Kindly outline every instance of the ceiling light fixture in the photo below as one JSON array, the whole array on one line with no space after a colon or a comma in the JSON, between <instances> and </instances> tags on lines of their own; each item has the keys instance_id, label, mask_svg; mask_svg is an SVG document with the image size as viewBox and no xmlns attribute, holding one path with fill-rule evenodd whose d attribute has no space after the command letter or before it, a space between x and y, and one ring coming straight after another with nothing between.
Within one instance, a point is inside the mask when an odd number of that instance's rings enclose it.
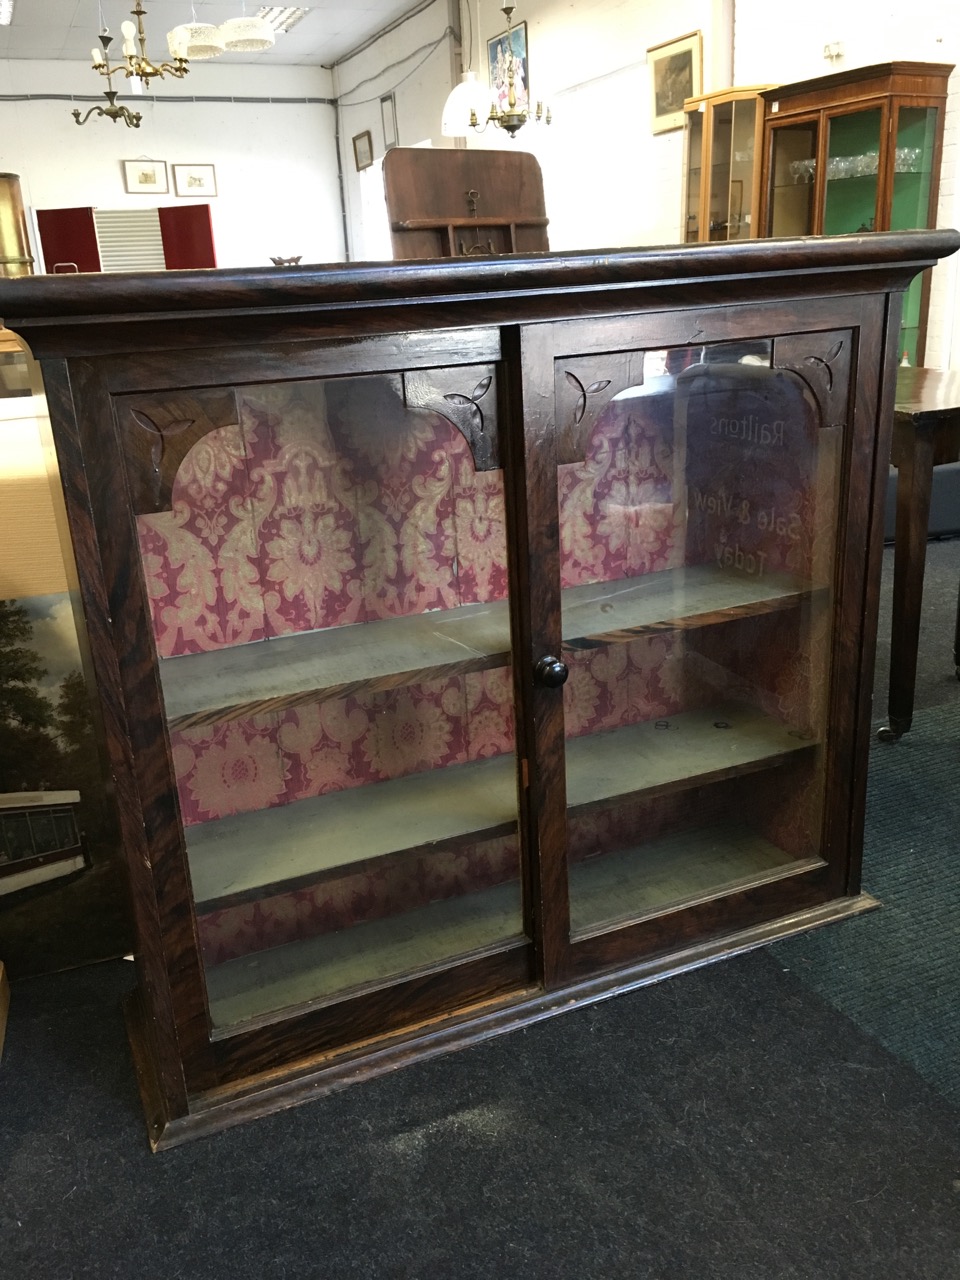
<instances>
[{"instance_id":1,"label":"ceiling light fixture","mask_svg":"<svg viewBox=\"0 0 960 1280\"><path fill-rule=\"evenodd\" d=\"M227 52L259 52L271 47L275 42L274 29L260 17L248 17L244 16L226 20L220 25L219 34L223 41Z\"/></svg>"},{"instance_id":2,"label":"ceiling light fixture","mask_svg":"<svg viewBox=\"0 0 960 1280\"><path fill-rule=\"evenodd\" d=\"M109 47L113 39L106 27L102 28L99 38L103 53L92 48L93 69L106 78L110 87L104 94L108 101L108 107L92 106L83 117L77 108L72 113L77 125L85 124L92 114L104 116L116 122L122 118L128 127L138 128L142 117L140 113L130 112L126 107L117 105L116 100L118 92L112 88L112 75L121 73L132 82L131 91L139 92L155 78L163 78L168 75L181 80L189 71L183 56L179 54L173 55L174 63L162 62L158 65L151 62L146 53L146 36L143 20L146 15L140 0L136 0L135 7L131 12L137 23L125 21L121 24L123 61L111 66L109 56Z\"/></svg>"},{"instance_id":3,"label":"ceiling light fixture","mask_svg":"<svg viewBox=\"0 0 960 1280\"><path fill-rule=\"evenodd\" d=\"M208 60L225 52L225 45L216 25L205 23L194 22L179 25L171 30L167 36L168 47L172 57L181 57L188 61L199 61ZM194 10L193 18L197 18Z\"/></svg>"},{"instance_id":4,"label":"ceiling light fixture","mask_svg":"<svg viewBox=\"0 0 960 1280\"><path fill-rule=\"evenodd\" d=\"M0 0L0 26L7 26L11 24L13 16L14 4L14 0Z\"/></svg>"},{"instance_id":5,"label":"ceiling light fixture","mask_svg":"<svg viewBox=\"0 0 960 1280\"><path fill-rule=\"evenodd\" d=\"M490 92L479 80L477 74L473 69L473 51L474 39L479 40L479 0L477 0L477 22L475 30L468 1L464 10L467 19L468 37L466 42L467 66L462 72L460 82L450 91L443 108L441 126L442 135L452 137L466 137L469 131L471 119L487 112L491 102Z\"/></svg>"},{"instance_id":6,"label":"ceiling light fixture","mask_svg":"<svg viewBox=\"0 0 960 1280\"><path fill-rule=\"evenodd\" d=\"M507 34L499 41L498 58L498 81L497 90L499 99L492 102L488 113L482 124L475 110L471 110L470 126L481 133L489 123L504 130L514 138L518 130L531 118L525 87L526 70L521 59L516 56L511 28L511 21L516 5L506 2L500 7L507 21ZM539 123L543 121L549 126L552 116L549 107L544 111L543 102L538 100L533 118ZM520 101L517 93L518 83L524 100Z\"/></svg>"},{"instance_id":7,"label":"ceiling light fixture","mask_svg":"<svg viewBox=\"0 0 960 1280\"><path fill-rule=\"evenodd\" d=\"M277 34L287 33L305 17L309 10L301 7L264 6L258 10L257 17L267 22Z\"/></svg>"}]
</instances>

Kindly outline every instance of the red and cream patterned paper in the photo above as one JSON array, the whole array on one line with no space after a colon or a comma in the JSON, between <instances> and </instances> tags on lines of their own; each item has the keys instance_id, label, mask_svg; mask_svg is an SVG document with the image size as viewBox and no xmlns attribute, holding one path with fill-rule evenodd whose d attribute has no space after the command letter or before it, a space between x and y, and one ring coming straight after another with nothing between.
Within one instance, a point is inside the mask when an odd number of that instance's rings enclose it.
<instances>
[{"instance_id":1,"label":"red and cream patterned paper","mask_svg":"<svg viewBox=\"0 0 960 1280\"><path fill-rule=\"evenodd\" d=\"M433 412L404 410L395 380L384 377L244 388L240 424L211 432L187 454L174 484L171 510L139 519L139 535L156 645L161 658L207 651L282 635L503 599L508 589L502 472L477 472L466 440L451 422ZM514 750L511 672L506 668L422 681L386 692L360 693L268 714L171 733L183 822L194 824ZM663 405L637 398L613 401L595 423L583 461L559 468L562 586L641 576L682 565L690 552L685 490L686 442L675 438ZM761 629L749 663L741 655L744 628L718 627L690 648L685 632L647 635L626 643L572 651L564 704L568 736L594 733L679 712L709 695L696 661L752 672L753 701L792 722L810 724L810 640L783 620ZM200 923L205 956L209 963L519 878L517 838L501 837L354 867L317 885L209 913ZM655 830L675 814L663 805L572 818L572 846L582 857L642 824ZM777 502L813 522L814 481L807 457L778 478Z\"/></svg>"}]
</instances>

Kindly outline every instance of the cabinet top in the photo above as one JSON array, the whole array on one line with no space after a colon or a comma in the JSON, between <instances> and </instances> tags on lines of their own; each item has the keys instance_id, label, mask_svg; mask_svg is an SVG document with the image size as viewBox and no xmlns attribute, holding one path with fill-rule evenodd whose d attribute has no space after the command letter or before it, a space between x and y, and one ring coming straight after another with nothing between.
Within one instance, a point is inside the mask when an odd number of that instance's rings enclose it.
<instances>
[{"instance_id":1,"label":"cabinet top","mask_svg":"<svg viewBox=\"0 0 960 1280\"><path fill-rule=\"evenodd\" d=\"M244 331L253 336L267 332L275 338L301 333L305 324L330 336L357 331L375 315L379 331L513 323L677 305L714 305L767 297L904 289L915 274L960 248L960 232L953 230L914 231L582 252L311 266L43 276L0 278L0 321L26 337L38 355L129 349L152 342L162 327L165 348L202 342L215 345Z\"/></svg>"},{"instance_id":2,"label":"cabinet top","mask_svg":"<svg viewBox=\"0 0 960 1280\"><path fill-rule=\"evenodd\" d=\"M954 68L953 64L939 64L919 62L898 61L846 69L805 80L763 89L759 94L766 102L809 95L827 95L844 88L869 87L871 93L923 93L931 95L946 95L948 78Z\"/></svg>"}]
</instances>

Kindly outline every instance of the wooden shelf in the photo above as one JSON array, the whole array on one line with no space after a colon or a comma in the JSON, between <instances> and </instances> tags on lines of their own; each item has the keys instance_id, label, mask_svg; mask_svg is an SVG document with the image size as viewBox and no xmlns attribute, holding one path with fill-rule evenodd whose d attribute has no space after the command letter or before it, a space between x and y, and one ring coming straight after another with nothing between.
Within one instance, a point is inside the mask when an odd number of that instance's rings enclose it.
<instances>
[{"instance_id":1,"label":"wooden shelf","mask_svg":"<svg viewBox=\"0 0 960 1280\"><path fill-rule=\"evenodd\" d=\"M369 990L396 980L430 972L455 960L473 959L524 942L519 881L476 893L439 901L402 915L271 948L206 969L206 981L212 1024L219 1030L299 1004L328 1002L361 989Z\"/></svg>"},{"instance_id":2,"label":"wooden shelf","mask_svg":"<svg viewBox=\"0 0 960 1280\"><path fill-rule=\"evenodd\" d=\"M792 607L810 595L810 584L787 575L749 576L726 573L709 564L662 571L644 576L570 588L562 592L562 629L565 648L593 647L616 642L628 642L645 633L699 627Z\"/></svg>"},{"instance_id":3,"label":"wooden shelf","mask_svg":"<svg viewBox=\"0 0 960 1280\"><path fill-rule=\"evenodd\" d=\"M204 910L312 882L322 873L398 852L472 836L492 836L514 830L518 818L514 757L501 756L332 793L252 813L240 814L185 829L195 903Z\"/></svg>"},{"instance_id":4,"label":"wooden shelf","mask_svg":"<svg viewBox=\"0 0 960 1280\"><path fill-rule=\"evenodd\" d=\"M345 696L361 688L370 691L383 690L443 673L452 674L505 665L509 655L509 619L505 600L296 634L199 654L192 654L164 660L160 667L168 724L175 730L249 716L329 698Z\"/></svg>"},{"instance_id":5,"label":"wooden shelf","mask_svg":"<svg viewBox=\"0 0 960 1280\"><path fill-rule=\"evenodd\" d=\"M324 1002L430 971L455 960L469 959L523 941L519 882L436 902L401 915L293 942L207 969L207 987L213 1024L220 1030L306 1002ZM672 833L640 847L574 864L570 870L571 930L576 938L753 887L823 865L820 859L797 860L745 828L718 828Z\"/></svg>"},{"instance_id":6,"label":"wooden shelf","mask_svg":"<svg viewBox=\"0 0 960 1280\"><path fill-rule=\"evenodd\" d=\"M722 827L674 832L638 847L576 863L570 867L570 908L572 936L580 938L770 882L824 865L820 858L796 859L744 827Z\"/></svg>"},{"instance_id":7,"label":"wooden shelf","mask_svg":"<svg viewBox=\"0 0 960 1280\"><path fill-rule=\"evenodd\" d=\"M221 650L166 659L159 665L169 727L179 730L347 695L360 689L376 692L442 675L448 676L505 665L509 660L509 614L506 600L287 636ZM732 575L705 564L568 589L562 595L564 645L573 648L628 641L645 632L698 626L789 607L808 594L809 585L784 575L753 577Z\"/></svg>"},{"instance_id":8,"label":"wooden shelf","mask_svg":"<svg viewBox=\"0 0 960 1280\"><path fill-rule=\"evenodd\" d=\"M482 839L511 831L517 822L516 767L513 756L502 756L352 789L187 828L185 833L195 901L199 910L208 910L309 884L327 870L468 837ZM567 742L567 799L573 809L640 792L652 796L769 767L810 744L770 717L740 705L708 708Z\"/></svg>"}]
</instances>

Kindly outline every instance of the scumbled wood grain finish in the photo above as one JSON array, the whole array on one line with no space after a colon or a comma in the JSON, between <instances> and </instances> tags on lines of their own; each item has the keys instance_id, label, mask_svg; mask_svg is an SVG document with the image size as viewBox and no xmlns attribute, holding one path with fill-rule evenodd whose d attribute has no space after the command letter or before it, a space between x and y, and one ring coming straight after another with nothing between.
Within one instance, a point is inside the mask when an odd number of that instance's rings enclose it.
<instances>
[{"instance_id":1,"label":"scumbled wood grain finish","mask_svg":"<svg viewBox=\"0 0 960 1280\"><path fill-rule=\"evenodd\" d=\"M161 1146L272 1109L738 949L869 906L858 890L880 544L880 501L892 416L899 295L911 278L960 245L953 231L639 251L357 266L0 281L0 314L43 362L108 735L138 928L139 1013L130 1015L153 1144ZM147 622L148 589L137 545L135 515L167 510L180 462L193 442L236 424L240 389L308 379L388 377L407 413L445 416L470 443L476 468L502 468L511 598L462 659L415 639L408 655L391 639L379 675L364 656L310 654L306 671L263 674L246 652L199 656L196 680L176 678L180 658L160 663ZM508 660L512 669L515 751L490 764L502 773L502 823L518 827L517 877L490 891L491 912L470 932L416 924L417 963L388 923L369 922L384 963L331 997L335 944L304 940L324 972L314 983L294 947L289 992L242 1006L244 963L207 976L194 896L259 901L254 880L197 889L191 862L204 837L184 832L173 764L170 713L191 728L285 711L304 689L354 696L365 681L390 685L445 671L456 681ZM816 504L836 500L837 543L810 551L813 572L700 583L702 565L684 563L631 582L585 583L563 591L558 474L591 465L609 414L630 413L615 396L642 383L645 352L767 339L774 369L802 381L823 429L810 489ZM572 733L562 689L536 682L535 667L547 654L575 665L671 644L688 657L688 680L716 670L716 638L736 634L781 637L826 617L829 623L823 732L793 737L789 724L757 718L756 748L734 759L726 727L721 758L682 761L644 745L644 723L622 725L614 734ZM747 796L768 777L798 787L823 777L822 823L813 857L773 840L707 828L706 841L674 816L685 797L707 816L715 795ZM661 827L611 861L572 855L582 819L606 821L631 804ZM331 875L310 857L266 878L274 885ZM704 702L681 710L731 724L735 711ZM329 839L329 862L351 858L349 833ZM498 896L516 894L516 923L497 915ZM408 833L429 864L435 833ZM238 973L221 1026L210 1013ZM494 810L494 787L480 801L479 822ZM683 486L678 479L668 499L683 515ZM426 902L410 918L440 920ZM268 815L283 827L283 804Z\"/></svg>"}]
</instances>

